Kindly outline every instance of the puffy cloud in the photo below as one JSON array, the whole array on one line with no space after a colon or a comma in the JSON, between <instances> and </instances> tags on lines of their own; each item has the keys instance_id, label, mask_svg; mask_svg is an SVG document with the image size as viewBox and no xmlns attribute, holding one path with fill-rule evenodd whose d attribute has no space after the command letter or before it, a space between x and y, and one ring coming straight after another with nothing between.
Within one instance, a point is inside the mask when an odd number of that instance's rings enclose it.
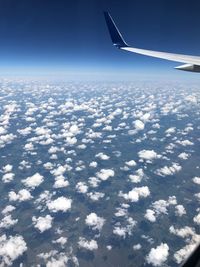
<instances>
[{"instance_id":1,"label":"puffy cloud","mask_svg":"<svg viewBox=\"0 0 200 267\"><path fill-rule=\"evenodd\" d=\"M79 132L80 131L77 125L73 124L75 125L73 125L69 128L69 132L74 135L77 135Z\"/></svg>"},{"instance_id":2,"label":"puffy cloud","mask_svg":"<svg viewBox=\"0 0 200 267\"><path fill-rule=\"evenodd\" d=\"M143 122L139 120L135 120L137 121L134 121L134 126L137 131L143 130L145 126Z\"/></svg>"},{"instance_id":3,"label":"puffy cloud","mask_svg":"<svg viewBox=\"0 0 200 267\"><path fill-rule=\"evenodd\" d=\"M193 220L196 224L200 225L200 213L196 215L193 219Z\"/></svg>"},{"instance_id":4,"label":"puffy cloud","mask_svg":"<svg viewBox=\"0 0 200 267\"><path fill-rule=\"evenodd\" d=\"M66 166L60 166L62 165L59 166L55 169L50 172L55 176L59 176L62 175L66 172Z\"/></svg>"},{"instance_id":5,"label":"puffy cloud","mask_svg":"<svg viewBox=\"0 0 200 267\"><path fill-rule=\"evenodd\" d=\"M101 130L108 131L112 131L112 126L106 125L108 126L106 126Z\"/></svg>"},{"instance_id":6,"label":"puffy cloud","mask_svg":"<svg viewBox=\"0 0 200 267\"><path fill-rule=\"evenodd\" d=\"M97 162L93 161L89 164L89 167L96 168L97 166Z\"/></svg>"},{"instance_id":7,"label":"puffy cloud","mask_svg":"<svg viewBox=\"0 0 200 267\"><path fill-rule=\"evenodd\" d=\"M102 160L108 160L110 157L105 154L101 152L95 155L97 156L94 157L100 158Z\"/></svg>"},{"instance_id":8,"label":"puffy cloud","mask_svg":"<svg viewBox=\"0 0 200 267\"><path fill-rule=\"evenodd\" d=\"M70 184L69 183L66 179L65 181L65 177L62 175L58 175L60 176L56 176L54 185L52 186L55 188L61 188L66 187Z\"/></svg>"},{"instance_id":9,"label":"puffy cloud","mask_svg":"<svg viewBox=\"0 0 200 267\"><path fill-rule=\"evenodd\" d=\"M64 253L60 253L59 255L56 255L56 258L52 257L46 262L46 267L54 267L56 266L61 267L65 267L69 259Z\"/></svg>"},{"instance_id":10,"label":"puffy cloud","mask_svg":"<svg viewBox=\"0 0 200 267\"><path fill-rule=\"evenodd\" d=\"M142 248L141 244L135 244L137 245L133 245L133 250L140 250Z\"/></svg>"},{"instance_id":11,"label":"puffy cloud","mask_svg":"<svg viewBox=\"0 0 200 267\"><path fill-rule=\"evenodd\" d=\"M32 218L33 223L35 228L36 228L42 233L47 230L51 228L52 227L52 223L53 219L50 215L46 215L45 217L41 217L41 216L37 218L34 215Z\"/></svg>"},{"instance_id":12,"label":"puffy cloud","mask_svg":"<svg viewBox=\"0 0 200 267\"><path fill-rule=\"evenodd\" d=\"M148 220L152 222L155 222L156 220L155 211L150 209L147 209L144 217Z\"/></svg>"},{"instance_id":13,"label":"puffy cloud","mask_svg":"<svg viewBox=\"0 0 200 267\"><path fill-rule=\"evenodd\" d=\"M76 144L77 142L77 138L75 137L67 137L66 139L66 143L70 146L72 146Z\"/></svg>"},{"instance_id":14,"label":"puffy cloud","mask_svg":"<svg viewBox=\"0 0 200 267\"><path fill-rule=\"evenodd\" d=\"M13 219L11 215L9 214L10 215L6 215L0 222L0 228L4 228L8 229L15 225L18 221L18 219Z\"/></svg>"},{"instance_id":15,"label":"puffy cloud","mask_svg":"<svg viewBox=\"0 0 200 267\"><path fill-rule=\"evenodd\" d=\"M141 159L151 161L155 159L162 157L153 150L142 150L138 152L138 155Z\"/></svg>"},{"instance_id":16,"label":"puffy cloud","mask_svg":"<svg viewBox=\"0 0 200 267\"><path fill-rule=\"evenodd\" d=\"M37 256L45 260L45 266L50 267L58 266L59 267L63 267L67 266L67 264L70 258L67 254L62 252L60 253L59 254L57 250L52 250L46 253L41 253ZM73 257L71 258L72 262L73 262L76 263L75 266L79 266L77 264L77 261L75 262L75 257Z\"/></svg>"},{"instance_id":17,"label":"puffy cloud","mask_svg":"<svg viewBox=\"0 0 200 267\"><path fill-rule=\"evenodd\" d=\"M6 144L10 144L16 137L16 135L13 135L11 132L10 134L0 135L0 147L4 147Z\"/></svg>"},{"instance_id":18,"label":"puffy cloud","mask_svg":"<svg viewBox=\"0 0 200 267\"><path fill-rule=\"evenodd\" d=\"M200 184L200 177L195 177L192 179L194 183L199 184Z\"/></svg>"},{"instance_id":19,"label":"puffy cloud","mask_svg":"<svg viewBox=\"0 0 200 267\"><path fill-rule=\"evenodd\" d=\"M22 236L11 236L7 237L6 235L2 235L1 237L0 235L0 254L2 266L11 266L14 260L15 260L24 253L27 249L26 243L23 238Z\"/></svg>"},{"instance_id":20,"label":"puffy cloud","mask_svg":"<svg viewBox=\"0 0 200 267\"><path fill-rule=\"evenodd\" d=\"M33 151L34 150L34 146L32 142L28 143L24 146L24 148L27 152L28 151Z\"/></svg>"},{"instance_id":21,"label":"puffy cloud","mask_svg":"<svg viewBox=\"0 0 200 267\"><path fill-rule=\"evenodd\" d=\"M161 176L163 176L163 177L168 175L172 175L180 171L182 168L178 163L173 163L172 165L168 167L169 166L166 166L157 170L156 173Z\"/></svg>"},{"instance_id":22,"label":"puffy cloud","mask_svg":"<svg viewBox=\"0 0 200 267\"><path fill-rule=\"evenodd\" d=\"M52 243L59 244L60 244L63 249L64 247L64 246L67 242L67 237L61 237L57 239L52 241Z\"/></svg>"},{"instance_id":23,"label":"puffy cloud","mask_svg":"<svg viewBox=\"0 0 200 267\"><path fill-rule=\"evenodd\" d=\"M58 197L57 199L53 200L48 203L47 202L47 206L50 211L56 213L54 212L58 212L60 211L65 212L71 209L72 200L68 198L61 196L63 197Z\"/></svg>"},{"instance_id":24,"label":"puffy cloud","mask_svg":"<svg viewBox=\"0 0 200 267\"><path fill-rule=\"evenodd\" d=\"M154 266L163 266L163 265L166 261L169 254L169 248L167 244L165 243L161 243L160 245L155 248L152 248L146 258L146 260L148 264L152 264Z\"/></svg>"},{"instance_id":25,"label":"puffy cloud","mask_svg":"<svg viewBox=\"0 0 200 267\"><path fill-rule=\"evenodd\" d=\"M116 207L117 211L115 214L116 217L123 217L127 215L128 213L127 209L129 206L128 204L128 207L121 207L117 208Z\"/></svg>"},{"instance_id":26,"label":"puffy cloud","mask_svg":"<svg viewBox=\"0 0 200 267\"><path fill-rule=\"evenodd\" d=\"M141 182L141 181L144 176L144 174L143 169L139 169L134 172L137 173L133 175L129 175L129 178L132 183L137 183Z\"/></svg>"},{"instance_id":27,"label":"puffy cloud","mask_svg":"<svg viewBox=\"0 0 200 267\"><path fill-rule=\"evenodd\" d=\"M181 217L182 216L186 214L186 211L183 205L178 205L176 206L175 207L175 213L176 215Z\"/></svg>"},{"instance_id":28,"label":"puffy cloud","mask_svg":"<svg viewBox=\"0 0 200 267\"><path fill-rule=\"evenodd\" d=\"M25 189L20 189L18 193L13 192L15 191L10 191L8 195L9 199L9 201L17 201L21 202L26 201L31 199L32 197L29 191Z\"/></svg>"},{"instance_id":29,"label":"puffy cloud","mask_svg":"<svg viewBox=\"0 0 200 267\"><path fill-rule=\"evenodd\" d=\"M172 128L168 128L165 132L167 134L171 134L176 132L176 127L170 127Z\"/></svg>"},{"instance_id":30,"label":"puffy cloud","mask_svg":"<svg viewBox=\"0 0 200 267\"><path fill-rule=\"evenodd\" d=\"M113 177L115 173L114 172L112 169L101 169L99 173L98 171L97 174L96 174L98 178L102 180L103 181L107 180L109 177Z\"/></svg>"},{"instance_id":31,"label":"puffy cloud","mask_svg":"<svg viewBox=\"0 0 200 267\"><path fill-rule=\"evenodd\" d=\"M26 186L32 189L34 189L40 185L44 180L44 177L38 173L35 173L34 175L23 180L22 181L25 185Z\"/></svg>"},{"instance_id":32,"label":"puffy cloud","mask_svg":"<svg viewBox=\"0 0 200 267\"><path fill-rule=\"evenodd\" d=\"M167 199L169 200L158 200L152 203L152 210L147 212L146 213L145 218L149 219L153 221L155 220L153 219L156 219L158 215L163 214L168 214L168 212L167 208L171 205L177 205L177 201L175 196L171 196ZM152 211L153 209L153 213ZM147 214L147 218L146 216Z\"/></svg>"},{"instance_id":33,"label":"puffy cloud","mask_svg":"<svg viewBox=\"0 0 200 267\"><path fill-rule=\"evenodd\" d=\"M23 129L19 129L17 130L21 135L26 136L31 133L32 129L31 127L27 127Z\"/></svg>"},{"instance_id":34,"label":"puffy cloud","mask_svg":"<svg viewBox=\"0 0 200 267\"><path fill-rule=\"evenodd\" d=\"M13 181L15 174L10 172L5 173L2 177L2 181L5 183L11 183L9 182Z\"/></svg>"},{"instance_id":35,"label":"puffy cloud","mask_svg":"<svg viewBox=\"0 0 200 267\"><path fill-rule=\"evenodd\" d=\"M183 146L190 146L194 145L194 143L188 140L185 140L181 141L177 141L175 142Z\"/></svg>"},{"instance_id":36,"label":"puffy cloud","mask_svg":"<svg viewBox=\"0 0 200 267\"><path fill-rule=\"evenodd\" d=\"M105 194L101 192L91 192L87 193L87 196L93 201L97 201L105 196Z\"/></svg>"},{"instance_id":37,"label":"puffy cloud","mask_svg":"<svg viewBox=\"0 0 200 267\"><path fill-rule=\"evenodd\" d=\"M174 226L170 226L169 230L170 232L171 233L175 235L180 237L185 238L189 236L193 236L195 233L193 228L186 226L182 228L178 229L174 228Z\"/></svg>"},{"instance_id":38,"label":"puffy cloud","mask_svg":"<svg viewBox=\"0 0 200 267\"><path fill-rule=\"evenodd\" d=\"M196 193L195 196L198 200L199 202L200 200L200 193Z\"/></svg>"},{"instance_id":39,"label":"puffy cloud","mask_svg":"<svg viewBox=\"0 0 200 267\"><path fill-rule=\"evenodd\" d=\"M125 239L127 232L125 227L115 226L113 230L113 233L118 236L121 237L123 237Z\"/></svg>"},{"instance_id":40,"label":"puffy cloud","mask_svg":"<svg viewBox=\"0 0 200 267\"><path fill-rule=\"evenodd\" d=\"M97 214L95 213L91 213L88 215L87 216L85 220L86 225L87 225L93 229L94 230L99 230L99 232L102 228L104 224L105 220L104 218L97 216Z\"/></svg>"},{"instance_id":41,"label":"puffy cloud","mask_svg":"<svg viewBox=\"0 0 200 267\"><path fill-rule=\"evenodd\" d=\"M134 228L137 223L133 218L129 217L127 218L127 222L126 226L115 225L114 230L113 228L113 233L116 235L125 239L127 235L132 235L133 228Z\"/></svg>"},{"instance_id":42,"label":"puffy cloud","mask_svg":"<svg viewBox=\"0 0 200 267\"><path fill-rule=\"evenodd\" d=\"M133 167L137 165L135 161L134 160L130 160L130 161L125 162L126 165L130 167Z\"/></svg>"},{"instance_id":43,"label":"puffy cloud","mask_svg":"<svg viewBox=\"0 0 200 267\"><path fill-rule=\"evenodd\" d=\"M9 214L11 212L16 209L15 207L11 205L7 205L2 211L2 214L5 215Z\"/></svg>"},{"instance_id":44,"label":"puffy cloud","mask_svg":"<svg viewBox=\"0 0 200 267\"><path fill-rule=\"evenodd\" d=\"M144 187L136 187L132 189L132 190L127 193L123 194L121 191L119 194L119 196L121 196L125 198L127 200L133 202L138 202L139 200L139 198L145 198L149 196L150 194L149 188L146 186L142 186Z\"/></svg>"},{"instance_id":45,"label":"puffy cloud","mask_svg":"<svg viewBox=\"0 0 200 267\"><path fill-rule=\"evenodd\" d=\"M184 152L181 153L177 156L181 159L186 160L187 160L189 156L190 155Z\"/></svg>"},{"instance_id":46,"label":"puffy cloud","mask_svg":"<svg viewBox=\"0 0 200 267\"><path fill-rule=\"evenodd\" d=\"M3 167L2 169L4 173L11 172L13 167L12 165L8 164L4 166Z\"/></svg>"},{"instance_id":47,"label":"puffy cloud","mask_svg":"<svg viewBox=\"0 0 200 267\"><path fill-rule=\"evenodd\" d=\"M79 182L76 184L76 188L77 192L85 194L85 192L86 194L88 190L88 186L83 182Z\"/></svg>"},{"instance_id":48,"label":"puffy cloud","mask_svg":"<svg viewBox=\"0 0 200 267\"><path fill-rule=\"evenodd\" d=\"M79 247L82 248L86 249L91 251L96 250L98 249L98 245L96 240L91 240L89 241L82 237L80 237L78 243Z\"/></svg>"}]
</instances>

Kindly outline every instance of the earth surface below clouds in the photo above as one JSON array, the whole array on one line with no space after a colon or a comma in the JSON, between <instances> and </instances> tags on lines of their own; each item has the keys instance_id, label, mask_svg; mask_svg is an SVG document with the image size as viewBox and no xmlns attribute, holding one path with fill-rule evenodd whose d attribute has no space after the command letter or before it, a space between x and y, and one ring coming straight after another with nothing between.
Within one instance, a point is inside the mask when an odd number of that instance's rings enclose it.
<instances>
[{"instance_id":1,"label":"earth surface below clouds","mask_svg":"<svg viewBox=\"0 0 200 267\"><path fill-rule=\"evenodd\" d=\"M186 86L180 84L158 83L66 83L49 84L44 82L9 81L5 80L0 82L0 195L0 266L81 266L85 267L120 266L179 266L200 240L199 230L200 220L200 172L199 168L200 156L200 124L199 87L194 85Z\"/></svg>"}]
</instances>

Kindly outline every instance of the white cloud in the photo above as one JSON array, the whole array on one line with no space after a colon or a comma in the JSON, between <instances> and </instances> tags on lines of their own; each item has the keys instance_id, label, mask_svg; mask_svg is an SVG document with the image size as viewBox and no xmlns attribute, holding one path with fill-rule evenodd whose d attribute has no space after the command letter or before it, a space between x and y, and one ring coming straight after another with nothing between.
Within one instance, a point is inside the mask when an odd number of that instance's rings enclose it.
<instances>
[{"instance_id":1,"label":"white cloud","mask_svg":"<svg viewBox=\"0 0 200 267\"><path fill-rule=\"evenodd\" d=\"M107 180L109 177L113 177L115 173L114 172L112 169L101 169L99 173L98 171L97 174L96 174L98 178L102 180L103 181Z\"/></svg>"},{"instance_id":2,"label":"white cloud","mask_svg":"<svg viewBox=\"0 0 200 267\"><path fill-rule=\"evenodd\" d=\"M4 166L3 165L3 169L2 167L4 173L11 172L13 167L12 165L8 164Z\"/></svg>"},{"instance_id":3,"label":"white cloud","mask_svg":"<svg viewBox=\"0 0 200 267\"><path fill-rule=\"evenodd\" d=\"M183 146L190 146L194 145L194 143L188 140L185 140L181 141L177 141L175 142Z\"/></svg>"},{"instance_id":4,"label":"white cloud","mask_svg":"<svg viewBox=\"0 0 200 267\"><path fill-rule=\"evenodd\" d=\"M53 219L50 215L46 215L45 217L41 217L41 216L37 218L34 215L32 218L33 223L35 228L36 228L42 233L47 230L51 228L52 227L52 223Z\"/></svg>"},{"instance_id":5,"label":"white cloud","mask_svg":"<svg viewBox=\"0 0 200 267\"><path fill-rule=\"evenodd\" d=\"M130 161L125 162L126 165L130 167L133 167L137 165L135 161L134 160L130 160Z\"/></svg>"},{"instance_id":6,"label":"white cloud","mask_svg":"<svg viewBox=\"0 0 200 267\"><path fill-rule=\"evenodd\" d=\"M176 215L181 217L182 216L186 214L186 211L183 205L178 205L176 206L175 207L175 213Z\"/></svg>"},{"instance_id":7,"label":"white cloud","mask_svg":"<svg viewBox=\"0 0 200 267\"><path fill-rule=\"evenodd\" d=\"M105 154L101 152L95 155L97 156L94 157L100 158L102 160L108 160L110 157Z\"/></svg>"},{"instance_id":8,"label":"white cloud","mask_svg":"<svg viewBox=\"0 0 200 267\"><path fill-rule=\"evenodd\" d=\"M2 266L11 266L14 260L15 260L24 253L27 249L26 243L23 238L22 236L11 236L7 237L6 235L2 235L1 237L0 235L0 254Z\"/></svg>"},{"instance_id":9,"label":"white cloud","mask_svg":"<svg viewBox=\"0 0 200 267\"><path fill-rule=\"evenodd\" d=\"M127 232L126 228L125 227L115 226L113 230L113 232L114 234L124 238L125 239Z\"/></svg>"},{"instance_id":10,"label":"white cloud","mask_svg":"<svg viewBox=\"0 0 200 267\"><path fill-rule=\"evenodd\" d=\"M200 193L196 193L195 196L198 200L199 202L200 200Z\"/></svg>"},{"instance_id":11,"label":"white cloud","mask_svg":"<svg viewBox=\"0 0 200 267\"><path fill-rule=\"evenodd\" d=\"M17 201L21 202L26 201L31 199L32 197L29 191L25 189L20 189L18 193L13 192L15 191L10 191L8 195L9 199L9 201Z\"/></svg>"},{"instance_id":12,"label":"white cloud","mask_svg":"<svg viewBox=\"0 0 200 267\"><path fill-rule=\"evenodd\" d=\"M79 182L76 184L76 188L77 192L85 194L85 192L86 194L88 190L88 186L83 182Z\"/></svg>"},{"instance_id":13,"label":"white cloud","mask_svg":"<svg viewBox=\"0 0 200 267\"><path fill-rule=\"evenodd\" d=\"M153 150L142 150L138 152L138 156L142 159L146 160L151 161L155 159L162 157Z\"/></svg>"},{"instance_id":14,"label":"white cloud","mask_svg":"<svg viewBox=\"0 0 200 267\"><path fill-rule=\"evenodd\" d=\"M119 194L119 196L121 196L125 198L127 200L133 202L138 202L139 200L139 198L145 198L149 196L150 194L149 188L146 186L142 186L144 187L136 187L132 189L132 190L127 193L123 194L121 191Z\"/></svg>"},{"instance_id":15,"label":"white cloud","mask_svg":"<svg viewBox=\"0 0 200 267\"><path fill-rule=\"evenodd\" d=\"M66 179L65 181L65 177L62 175L57 176L55 178L55 182L53 186L55 188L61 188L66 187L70 184L69 183Z\"/></svg>"},{"instance_id":16,"label":"white cloud","mask_svg":"<svg viewBox=\"0 0 200 267\"><path fill-rule=\"evenodd\" d=\"M15 174L10 172L5 173L2 177L2 181L5 183L11 183L9 182L13 181Z\"/></svg>"},{"instance_id":17,"label":"white cloud","mask_svg":"<svg viewBox=\"0 0 200 267\"><path fill-rule=\"evenodd\" d=\"M176 127L170 127L172 128L168 128L165 132L167 134L171 134L176 132Z\"/></svg>"},{"instance_id":18,"label":"white cloud","mask_svg":"<svg viewBox=\"0 0 200 267\"><path fill-rule=\"evenodd\" d=\"M200 184L200 177L195 177L192 179L194 183L199 184Z\"/></svg>"},{"instance_id":19,"label":"white cloud","mask_svg":"<svg viewBox=\"0 0 200 267\"><path fill-rule=\"evenodd\" d=\"M97 162L93 161L89 164L89 167L96 168L97 166Z\"/></svg>"},{"instance_id":20,"label":"white cloud","mask_svg":"<svg viewBox=\"0 0 200 267\"><path fill-rule=\"evenodd\" d=\"M0 222L0 228L4 228L8 229L15 225L18 221L18 219L13 219L11 215L9 214L10 215L6 215Z\"/></svg>"},{"instance_id":21,"label":"white cloud","mask_svg":"<svg viewBox=\"0 0 200 267\"><path fill-rule=\"evenodd\" d=\"M133 245L133 250L135 251L136 250L140 250L142 248L141 244L135 244L137 245Z\"/></svg>"},{"instance_id":22,"label":"white cloud","mask_svg":"<svg viewBox=\"0 0 200 267\"><path fill-rule=\"evenodd\" d=\"M141 182L141 181L144 176L144 174L143 169L139 169L134 172L137 173L133 175L129 175L129 178L132 183L137 183Z\"/></svg>"},{"instance_id":23,"label":"white cloud","mask_svg":"<svg viewBox=\"0 0 200 267\"><path fill-rule=\"evenodd\" d=\"M66 139L66 143L70 146L72 146L76 144L77 142L77 138L75 137L67 137Z\"/></svg>"},{"instance_id":24,"label":"white cloud","mask_svg":"<svg viewBox=\"0 0 200 267\"><path fill-rule=\"evenodd\" d=\"M11 212L16 209L13 205L8 205L2 210L2 214L5 215L9 214Z\"/></svg>"},{"instance_id":25,"label":"white cloud","mask_svg":"<svg viewBox=\"0 0 200 267\"><path fill-rule=\"evenodd\" d=\"M134 126L137 131L143 130L145 126L145 125L142 121L138 120L137 120L135 121L134 122Z\"/></svg>"},{"instance_id":26,"label":"white cloud","mask_svg":"<svg viewBox=\"0 0 200 267\"><path fill-rule=\"evenodd\" d=\"M168 175L172 175L180 171L182 168L178 163L173 163L172 165L168 167L169 166L166 166L157 170L156 173L161 176L163 176L163 177Z\"/></svg>"},{"instance_id":27,"label":"white cloud","mask_svg":"<svg viewBox=\"0 0 200 267\"><path fill-rule=\"evenodd\" d=\"M78 243L79 247L86 249L91 251L96 250L98 249L98 245L96 240L91 240L89 241L82 237L80 237Z\"/></svg>"},{"instance_id":28,"label":"white cloud","mask_svg":"<svg viewBox=\"0 0 200 267\"><path fill-rule=\"evenodd\" d=\"M77 125L73 125L69 128L69 132L74 135L77 135L79 132L80 131Z\"/></svg>"},{"instance_id":29,"label":"white cloud","mask_svg":"<svg viewBox=\"0 0 200 267\"><path fill-rule=\"evenodd\" d=\"M64 246L67 242L67 237L61 237L57 239L52 241L52 243L59 244L60 244L63 249L64 247Z\"/></svg>"},{"instance_id":30,"label":"white cloud","mask_svg":"<svg viewBox=\"0 0 200 267\"><path fill-rule=\"evenodd\" d=\"M25 136L31 133L32 129L31 127L27 127L23 129L19 129L17 130L21 135Z\"/></svg>"},{"instance_id":31,"label":"white cloud","mask_svg":"<svg viewBox=\"0 0 200 267\"><path fill-rule=\"evenodd\" d=\"M63 175L66 171L66 166L63 166L61 165L59 166L55 169L50 172L55 176L58 176Z\"/></svg>"},{"instance_id":32,"label":"white cloud","mask_svg":"<svg viewBox=\"0 0 200 267\"><path fill-rule=\"evenodd\" d=\"M144 217L148 220L152 222L155 222L156 220L155 211L150 209L147 209Z\"/></svg>"},{"instance_id":33,"label":"white cloud","mask_svg":"<svg viewBox=\"0 0 200 267\"><path fill-rule=\"evenodd\" d=\"M34 175L23 180L22 181L25 185L26 186L32 189L34 189L40 185L44 180L44 177L38 173L35 173Z\"/></svg>"},{"instance_id":34,"label":"white cloud","mask_svg":"<svg viewBox=\"0 0 200 267\"><path fill-rule=\"evenodd\" d=\"M148 264L152 264L154 266L163 266L163 265L166 261L169 254L169 248L167 244L165 243L161 243L160 245L155 248L152 248L146 258L146 260Z\"/></svg>"},{"instance_id":35,"label":"white cloud","mask_svg":"<svg viewBox=\"0 0 200 267\"><path fill-rule=\"evenodd\" d=\"M171 233L177 236L184 238L191 236L193 236L195 233L193 228L186 226L182 228L178 229L174 228L174 226L170 226L169 230L170 232Z\"/></svg>"},{"instance_id":36,"label":"white cloud","mask_svg":"<svg viewBox=\"0 0 200 267\"><path fill-rule=\"evenodd\" d=\"M54 212L58 212L60 211L65 212L71 209L72 200L62 196L63 197L58 197L57 199L53 200L48 203L47 204L48 209L53 212L56 213Z\"/></svg>"},{"instance_id":37,"label":"white cloud","mask_svg":"<svg viewBox=\"0 0 200 267\"><path fill-rule=\"evenodd\" d=\"M200 213L196 215L193 219L193 220L196 224L200 225Z\"/></svg>"},{"instance_id":38,"label":"white cloud","mask_svg":"<svg viewBox=\"0 0 200 267\"><path fill-rule=\"evenodd\" d=\"M24 149L27 151L33 151L34 150L34 146L32 142L25 144Z\"/></svg>"},{"instance_id":39,"label":"white cloud","mask_svg":"<svg viewBox=\"0 0 200 267\"><path fill-rule=\"evenodd\" d=\"M105 194L101 192L91 192L87 193L87 196L93 201L97 201L105 196Z\"/></svg>"},{"instance_id":40,"label":"white cloud","mask_svg":"<svg viewBox=\"0 0 200 267\"><path fill-rule=\"evenodd\" d=\"M105 222L105 219L101 217L97 216L97 214L95 213L91 213L88 215L87 216L85 220L86 225L87 225L93 229L94 230L99 230L99 232L102 228Z\"/></svg>"},{"instance_id":41,"label":"white cloud","mask_svg":"<svg viewBox=\"0 0 200 267\"><path fill-rule=\"evenodd\" d=\"M181 159L186 160L187 160L189 156L190 155L184 152L181 153L177 156Z\"/></svg>"}]
</instances>

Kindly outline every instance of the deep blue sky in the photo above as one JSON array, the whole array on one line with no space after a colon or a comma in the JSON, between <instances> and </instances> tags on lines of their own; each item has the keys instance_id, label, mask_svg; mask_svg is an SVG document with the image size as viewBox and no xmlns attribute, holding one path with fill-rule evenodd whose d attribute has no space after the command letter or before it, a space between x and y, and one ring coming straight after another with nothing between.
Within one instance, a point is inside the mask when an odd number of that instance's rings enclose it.
<instances>
[{"instance_id":1,"label":"deep blue sky","mask_svg":"<svg viewBox=\"0 0 200 267\"><path fill-rule=\"evenodd\" d=\"M168 75L186 75L185 73L177 74L173 67L179 64L132 54L124 51L119 51L112 46L107 30L102 13L103 10L108 10L112 15L116 23L120 29L128 43L132 44L138 47L163 51L200 55L200 0L189 0L0 0L0 74L5 73L29 73L34 72L47 73L70 73L77 76L84 73L108 73L119 73L123 76L125 72L139 74L144 73L157 75L159 73L168 73ZM198 74L187 74L191 77L195 76Z\"/></svg>"}]
</instances>

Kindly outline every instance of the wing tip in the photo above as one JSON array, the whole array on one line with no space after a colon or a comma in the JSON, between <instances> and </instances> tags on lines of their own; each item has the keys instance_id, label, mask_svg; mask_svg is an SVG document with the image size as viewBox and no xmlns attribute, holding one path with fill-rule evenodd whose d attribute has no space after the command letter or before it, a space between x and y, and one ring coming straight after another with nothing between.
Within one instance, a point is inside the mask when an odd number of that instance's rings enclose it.
<instances>
[{"instance_id":1,"label":"wing tip","mask_svg":"<svg viewBox=\"0 0 200 267\"><path fill-rule=\"evenodd\" d=\"M110 35L113 45L117 47L117 48L128 47L128 45L124 40L114 21L111 16L109 12L107 11L103 11L105 19Z\"/></svg>"}]
</instances>

